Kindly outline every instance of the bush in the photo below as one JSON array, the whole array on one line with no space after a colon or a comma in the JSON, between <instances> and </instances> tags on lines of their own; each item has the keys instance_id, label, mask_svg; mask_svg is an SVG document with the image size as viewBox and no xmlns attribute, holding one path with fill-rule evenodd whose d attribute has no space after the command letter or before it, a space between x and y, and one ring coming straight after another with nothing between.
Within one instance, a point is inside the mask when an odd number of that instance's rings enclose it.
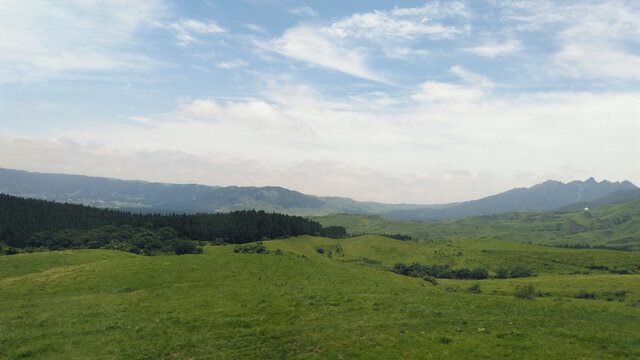
<instances>
[{"instance_id":1,"label":"bush","mask_svg":"<svg viewBox=\"0 0 640 360\"><path fill-rule=\"evenodd\" d=\"M595 294L591 292L588 292L584 290L579 291L574 297L578 299L596 299Z\"/></svg>"},{"instance_id":2,"label":"bush","mask_svg":"<svg viewBox=\"0 0 640 360\"><path fill-rule=\"evenodd\" d=\"M393 272L394 272L398 274L408 276L409 272L409 268L403 263L397 263L395 264L394 265Z\"/></svg>"},{"instance_id":3,"label":"bush","mask_svg":"<svg viewBox=\"0 0 640 360\"><path fill-rule=\"evenodd\" d=\"M258 243L244 245L240 246L236 246L234 249L234 253L251 253L264 254L268 253L265 246L260 242L256 242Z\"/></svg>"},{"instance_id":4,"label":"bush","mask_svg":"<svg viewBox=\"0 0 640 360\"><path fill-rule=\"evenodd\" d=\"M19 252L19 250L13 247L6 245L2 245L0 242L0 255L4 254L7 255L11 255L18 254Z\"/></svg>"},{"instance_id":5,"label":"bush","mask_svg":"<svg viewBox=\"0 0 640 360\"><path fill-rule=\"evenodd\" d=\"M471 271L467 268L460 268L462 269L454 270L454 277L457 279L470 279L472 278Z\"/></svg>"},{"instance_id":6,"label":"bush","mask_svg":"<svg viewBox=\"0 0 640 360\"><path fill-rule=\"evenodd\" d=\"M510 271L509 276L511 278L518 278L529 277L533 276L533 272L529 269L528 269L521 267L516 267Z\"/></svg>"},{"instance_id":7,"label":"bush","mask_svg":"<svg viewBox=\"0 0 640 360\"><path fill-rule=\"evenodd\" d=\"M626 291L622 290L623 291L619 291L614 294L617 297L624 297L626 295Z\"/></svg>"},{"instance_id":8,"label":"bush","mask_svg":"<svg viewBox=\"0 0 640 360\"><path fill-rule=\"evenodd\" d=\"M431 283L435 286L439 285L438 284L438 281L434 278L428 275L425 275L423 278L423 280Z\"/></svg>"},{"instance_id":9,"label":"bush","mask_svg":"<svg viewBox=\"0 0 640 360\"><path fill-rule=\"evenodd\" d=\"M479 294L483 292L482 291L480 288L480 285L476 283L477 284L475 284L466 290L466 292L475 294Z\"/></svg>"},{"instance_id":10,"label":"bush","mask_svg":"<svg viewBox=\"0 0 640 360\"><path fill-rule=\"evenodd\" d=\"M517 286L516 287L514 294L515 297L525 299L533 299L536 293L535 288L532 284L527 284L529 285Z\"/></svg>"},{"instance_id":11,"label":"bush","mask_svg":"<svg viewBox=\"0 0 640 360\"><path fill-rule=\"evenodd\" d=\"M174 248L174 252L176 255L191 254L195 254L202 253L202 249L195 246L196 245L192 242L187 240L180 240L175 243Z\"/></svg>"},{"instance_id":12,"label":"bush","mask_svg":"<svg viewBox=\"0 0 640 360\"><path fill-rule=\"evenodd\" d=\"M497 270L495 278L500 279L507 279L509 276L509 270L505 268L501 268Z\"/></svg>"},{"instance_id":13,"label":"bush","mask_svg":"<svg viewBox=\"0 0 640 360\"><path fill-rule=\"evenodd\" d=\"M486 279L489 277L488 272L487 270L480 268L476 268L471 271L471 278L474 279L479 280Z\"/></svg>"}]
</instances>

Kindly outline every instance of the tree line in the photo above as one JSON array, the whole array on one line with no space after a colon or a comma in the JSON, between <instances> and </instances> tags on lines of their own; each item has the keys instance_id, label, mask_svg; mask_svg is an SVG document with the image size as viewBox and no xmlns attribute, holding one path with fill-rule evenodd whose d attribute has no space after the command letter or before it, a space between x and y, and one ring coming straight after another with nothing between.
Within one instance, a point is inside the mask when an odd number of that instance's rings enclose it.
<instances>
[{"instance_id":1,"label":"tree line","mask_svg":"<svg viewBox=\"0 0 640 360\"><path fill-rule=\"evenodd\" d=\"M399 274L407 276L424 278L429 277L441 279L462 279L480 280L490 278L488 271L482 268L467 269L469 268L452 269L448 264L440 265L425 265L417 263L413 263L409 265L402 263L395 263L392 271ZM501 279L512 278L530 277L534 275L532 271L522 267L518 266L512 269L501 268L497 270L495 278Z\"/></svg>"},{"instance_id":2,"label":"tree line","mask_svg":"<svg viewBox=\"0 0 640 360\"><path fill-rule=\"evenodd\" d=\"M319 223L306 218L254 210L235 211L230 213L198 214L189 215L185 214L143 214L96 208L82 205L57 203L43 200L29 199L0 194L0 244L14 248L43 247L51 249L76 248L108 248L112 242L104 239L126 239L142 252L154 253L162 249L161 243L185 244L184 241L204 241L216 244L237 244L302 235L312 235L339 238L346 236L346 230L340 226L322 227ZM150 249L145 250L144 243L157 244L146 246Z\"/></svg>"}]
</instances>

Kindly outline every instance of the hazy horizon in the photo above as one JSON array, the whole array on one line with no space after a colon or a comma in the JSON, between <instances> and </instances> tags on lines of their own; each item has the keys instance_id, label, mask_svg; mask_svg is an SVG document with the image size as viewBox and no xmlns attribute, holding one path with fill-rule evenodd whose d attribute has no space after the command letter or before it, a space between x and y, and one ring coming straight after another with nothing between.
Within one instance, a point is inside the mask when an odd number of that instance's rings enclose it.
<instances>
[{"instance_id":1,"label":"hazy horizon","mask_svg":"<svg viewBox=\"0 0 640 360\"><path fill-rule=\"evenodd\" d=\"M434 205L442 205L454 203L478 200L494 195L520 188L530 188L533 186L543 184L539 183L531 186L523 186L506 189L497 193L488 194L477 198L467 199L449 203L401 203L379 202L377 203L392 205L399 205L403 204L408 205L423 205L427 206ZM206 184L190 182L178 183L173 183L158 181L152 181L141 179L125 179L106 177L98 177L114 180L151 183L157 183L171 185L193 185L217 187L227 187L213 184ZM363 199L365 200L350 197L338 196L330 194L321 194L305 193L296 189L285 188L285 189L302 193L305 195L309 195L323 198L328 197L334 197L349 198L361 202L372 202L369 200ZM571 182L586 182L593 178L597 182L599 183L607 181L611 183L622 183L629 180L617 180L603 179L599 180L591 177L587 179L579 179L563 182L562 183L567 184ZM51 175L87 176L90 175L80 174L48 173L44 173L36 171L26 171L32 173L37 173ZM279 185L266 185L262 187L283 187ZM6 170L25 171L27 170L15 169L4 169ZM559 181L554 179L548 179L543 182L554 181ZM632 181L631 183L637 187ZM231 186L238 186L236 185L228 185ZM250 184L249 187L253 187Z\"/></svg>"},{"instance_id":2,"label":"hazy horizon","mask_svg":"<svg viewBox=\"0 0 640 360\"><path fill-rule=\"evenodd\" d=\"M550 179L566 182L589 179L640 182L640 141L640 4L632 1L504 2L370 1L365 3L275 0L182 2L159 0L127 3L120 1L78 1L71 3L28 0L0 4L0 144L1 168L171 183L195 183L214 186L278 186L308 194L387 203L438 204L477 199L519 187L529 187Z\"/></svg>"}]
</instances>

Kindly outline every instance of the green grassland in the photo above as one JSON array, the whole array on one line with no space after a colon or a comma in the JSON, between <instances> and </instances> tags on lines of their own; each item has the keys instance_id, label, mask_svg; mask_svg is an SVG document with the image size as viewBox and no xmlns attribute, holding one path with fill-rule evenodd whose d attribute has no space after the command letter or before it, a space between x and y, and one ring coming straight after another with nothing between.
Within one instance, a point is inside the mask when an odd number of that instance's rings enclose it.
<instances>
[{"instance_id":1,"label":"green grassland","mask_svg":"<svg viewBox=\"0 0 640 360\"><path fill-rule=\"evenodd\" d=\"M325 226L344 226L351 234L405 234L417 239L432 239L474 237L490 237L513 241L552 245L580 245L622 247L640 251L640 198L623 204L600 206L589 211L567 212L539 212L527 213L521 212L430 222L406 221L393 220L375 215L358 215L336 214L312 218Z\"/></svg>"},{"instance_id":2,"label":"green grassland","mask_svg":"<svg viewBox=\"0 0 640 360\"><path fill-rule=\"evenodd\" d=\"M305 236L265 242L268 254L234 253L234 246L207 246L202 255L162 256L148 257L110 250L80 250L0 256L0 359L278 359L282 358L371 359L405 358L410 359L612 359L640 357L640 253L619 251L561 249L489 239L465 239L405 242L373 235L341 240ZM447 263L456 268L483 266L492 272L501 266L526 265L537 273L537 277L497 280L440 280L438 285L389 271L395 262L415 263ZM532 284L538 293L532 300L512 296L516 286ZM631 274L621 275L600 269L589 270L590 264L628 270ZM581 291L595 292L595 299L577 299L574 295ZM478 283L482 293L471 293L466 290Z\"/></svg>"},{"instance_id":3,"label":"green grassland","mask_svg":"<svg viewBox=\"0 0 640 360\"><path fill-rule=\"evenodd\" d=\"M396 262L417 263L433 265L442 265L447 264L454 268L484 268L493 273L504 267L524 266L537 274L573 274L587 272L595 274L607 274L613 271L624 271L631 274L640 273L640 253L593 249L569 249L526 244L489 238L467 239L452 239L409 241L396 240L381 236L370 235L346 239L331 239L318 237L302 236L284 240L276 240L265 243L270 250L277 248L314 258L325 258L340 262L357 263L381 269L391 269ZM600 270L603 266L610 270ZM343 250L336 252L338 247Z\"/></svg>"}]
</instances>

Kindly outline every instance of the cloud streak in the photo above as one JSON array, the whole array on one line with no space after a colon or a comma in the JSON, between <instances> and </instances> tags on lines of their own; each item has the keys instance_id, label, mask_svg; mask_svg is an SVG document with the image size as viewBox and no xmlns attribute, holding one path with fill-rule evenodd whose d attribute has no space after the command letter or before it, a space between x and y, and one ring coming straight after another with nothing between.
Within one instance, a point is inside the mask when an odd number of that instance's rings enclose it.
<instances>
[{"instance_id":1,"label":"cloud streak","mask_svg":"<svg viewBox=\"0 0 640 360\"><path fill-rule=\"evenodd\" d=\"M503 56L508 55L519 52L522 48L521 43L517 40L508 40L508 41L501 43L492 42L471 48L466 48L462 50L477 55L491 58L495 58L497 56Z\"/></svg>"},{"instance_id":2,"label":"cloud streak","mask_svg":"<svg viewBox=\"0 0 640 360\"><path fill-rule=\"evenodd\" d=\"M192 19L183 19L178 22L170 23L167 27L175 33L175 36L179 46L187 46L193 43L199 42L197 35L205 35L216 34L225 32L225 30L219 26L213 21L211 20L204 22Z\"/></svg>"}]
</instances>

